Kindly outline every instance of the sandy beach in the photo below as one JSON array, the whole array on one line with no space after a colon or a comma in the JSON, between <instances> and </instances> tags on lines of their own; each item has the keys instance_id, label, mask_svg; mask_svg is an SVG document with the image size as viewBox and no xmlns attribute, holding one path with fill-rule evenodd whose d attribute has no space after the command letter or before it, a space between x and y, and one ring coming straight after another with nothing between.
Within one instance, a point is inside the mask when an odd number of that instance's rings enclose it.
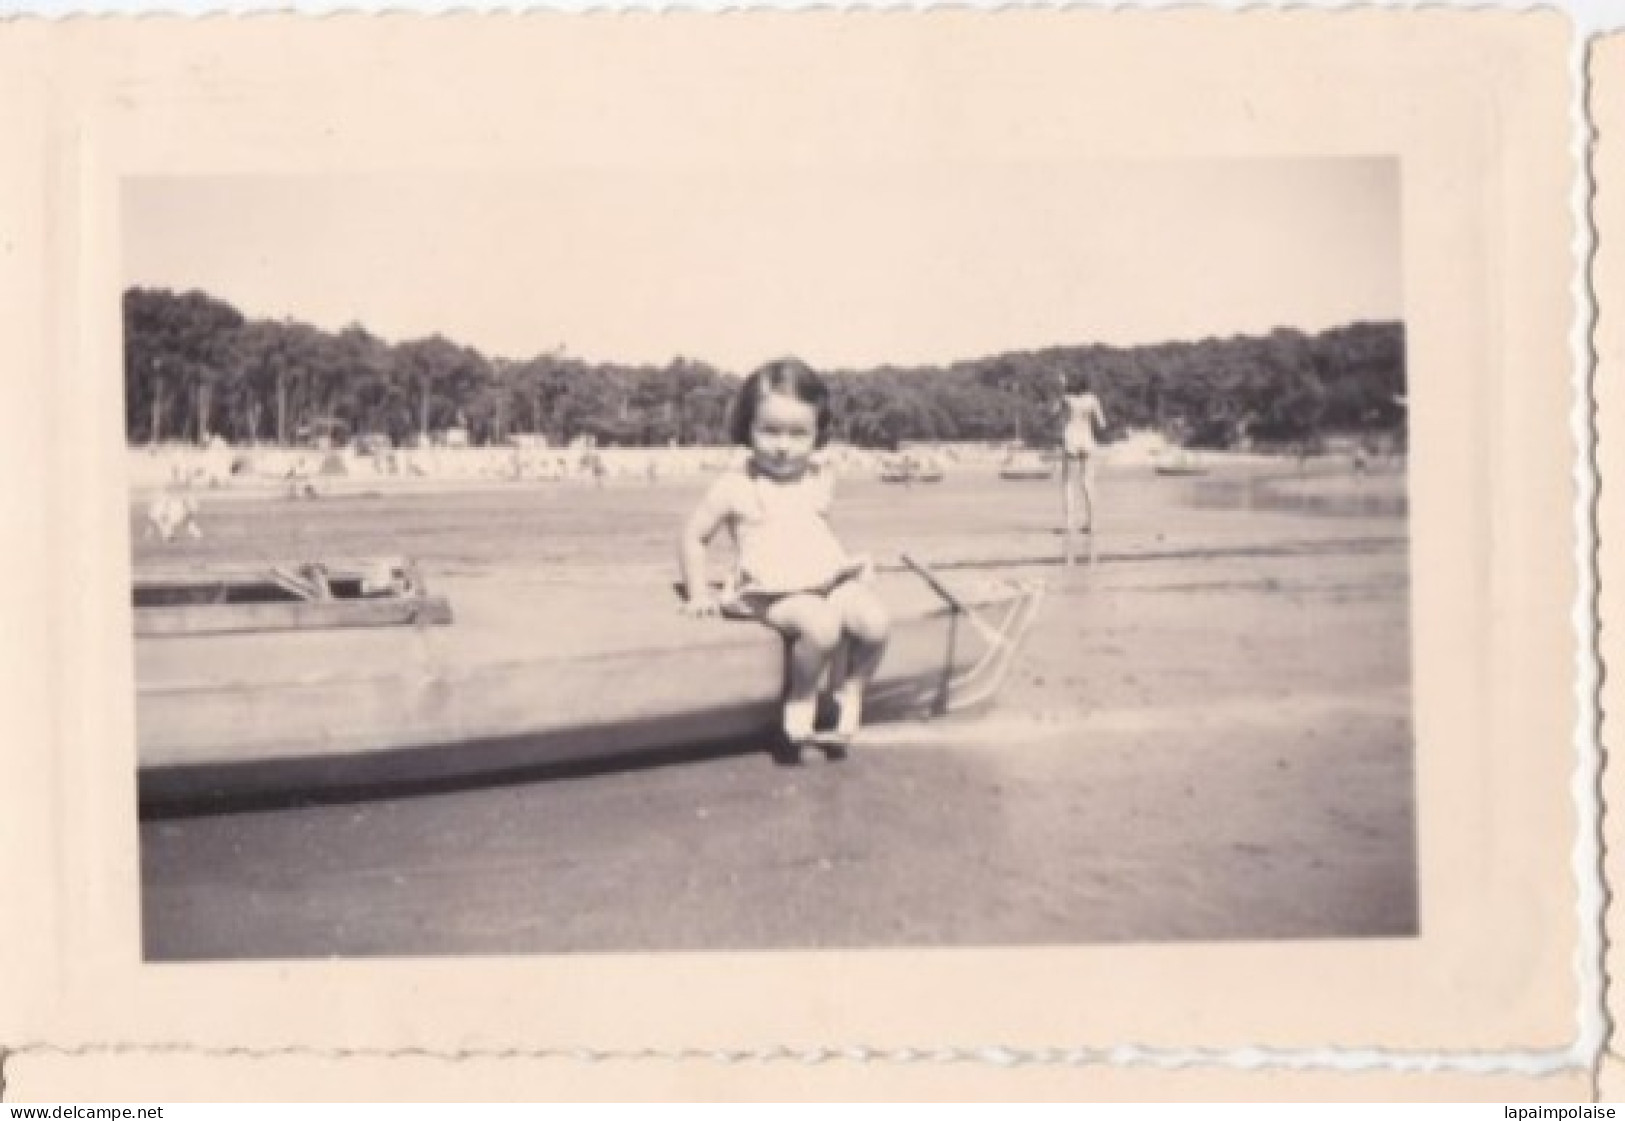
<instances>
[{"instance_id":1,"label":"sandy beach","mask_svg":"<svg viewBox=\"0 0 1625 1121\"><path fill-rule=\"evenodd\" d=\"M1160 478L1139 464L1108 467L1092 567L1061 568L1055 484L1001 482L991 470L960 468L939 485L889 486L861 477L843 485L837 517L848 546L886 561L905 549L939 564L1046 578L1051 595L995 710L963 721L874 726L846 762L782 769L756 751L655 766L608 767L562 779L230 813L149 818L142 825L144 951L153 960L364 955L797 948L1406 936L1418 926L1410 709L1408 538L1402 475L1219 461L1205 477ZM137 564L390 553L416 556L433 582L505 581L556 603L562 632L593 625L571 614L572 590L619 581L670 581L676 526L705 480L624 478L607 485L526 481L426 492L204 499L202 540L165 544L137 539Z\"/></svg>"}]
</instances>

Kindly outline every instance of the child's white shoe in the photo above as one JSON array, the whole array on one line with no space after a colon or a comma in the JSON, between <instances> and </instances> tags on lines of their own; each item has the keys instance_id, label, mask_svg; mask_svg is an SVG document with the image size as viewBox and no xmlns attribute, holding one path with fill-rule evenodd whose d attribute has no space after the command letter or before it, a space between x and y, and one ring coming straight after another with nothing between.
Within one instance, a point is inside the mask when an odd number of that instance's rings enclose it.
<instances>
[{"instance_id":1,"label":"child's white shoe","mask_svg":"<svg viewBox=\"0 0 1625 1121\"><path fill-rule=\"evenodd\" d=\"M783 727L786 739L793 743L804 743L811 739L814 732L817 708L817 698L815 696L804 699L787 701L784 708Z\"/></svg>"},{"instance_id":2,"label":"child's white shoe","mask_svg":"<svg viewBox=\"0 0 1625 1121\"><path fill-rule=\"evenodd\" d=\"M773 752L775 761L783 765L800 765L802 748L813 742L817 707L815 696L804 700L792 700L785 703L783 715L783 744Z\"/></svg>"},{"instance_id":3,"label":"child's white shoe","mask_svg":"<svg viewBox=\"0 0 1625 1121\"><path fill-rule=\"evenodd\" d=\"M862 689L855 683L850 683L835 692L833 696L838 712L836 723L832 729L818 734L817 744L831 760L840 760L845 758L861 727L862 717Z\"/></svg>"},{"instance_id":4,"label":"child's white shoe","mask_svg":"<svg viewBox=\"0 0 1625 1121\"><path fill-rule=\"evenodd\" d=\"M836 733L848 741L857 736L862 724L863 691L860 684L850 682L835 694L838 711Z\"/></svg>"}]
</instances>

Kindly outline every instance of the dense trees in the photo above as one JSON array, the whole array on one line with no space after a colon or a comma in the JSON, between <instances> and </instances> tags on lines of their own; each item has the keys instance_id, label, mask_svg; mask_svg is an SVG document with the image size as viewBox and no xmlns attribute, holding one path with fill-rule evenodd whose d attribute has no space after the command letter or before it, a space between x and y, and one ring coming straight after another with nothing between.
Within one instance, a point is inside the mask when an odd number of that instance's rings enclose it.
<instances>
[{"instance_id":1,"label":"dense trees","mask_svg":"<svg viewBox=\"0 0 1625 1121\"><path fill-rule=\"evenodd\" d=\"M725 443L727 410L739 376L682 356L662 366L591 363L555 352L518 360L494 359L439 336L389 344L356 325L332 334L294 321L252 320L205 293L134 288L124 297L126 435L134 443L223 437L233 442L296 442L316 427L337 420L353 435L380 434L399 444L451 426L464 427L476 443L498 443L518 433L538 433L557 443L588 435L605 444ZM1403 432L1406 378L1403 327L1396 323L1362 323L1313 334L1282 328L1267 335L1137 347L1067 346L967 360L947 366L830 371L839 439L884 448L907 440L1052 441L1056 422L1051 405L1059 376L1087 374L1116 429L1157 428L1195 445L1230 446L1239 441L1301 443L1331 432Z\"/></svg>"}]
</instances>

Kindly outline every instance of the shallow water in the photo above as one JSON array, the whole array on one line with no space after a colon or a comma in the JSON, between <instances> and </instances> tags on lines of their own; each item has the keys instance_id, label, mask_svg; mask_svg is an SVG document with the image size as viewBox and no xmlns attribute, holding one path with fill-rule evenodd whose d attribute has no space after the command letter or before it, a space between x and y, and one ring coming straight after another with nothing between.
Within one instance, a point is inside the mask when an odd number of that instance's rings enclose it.
<instances>
[{"instance_id":1,"label":"shallow water","mask_svg":"<svg viewBox=\"0 0 1625 1121\"><path fill-rule=\"evenodd\" d=\"M1339 474L1301 477L1296 475L1202 478L1195 481L1178 500L1195 508L1215 508L1242 511L1277 511L1329 517L1402 518L1408 517L1408 496L1392 476L1363 478Z\"/></svg>"},{"instance_id":2,"label":"shallow water","mask_svg":"<svg viewBox=\"0 0 1625 1121\"><path fill-rule=\"evenodd\" d=\"M676 537L682 521L708 483L704 477L647 484L622 481L600 488L580 483L493 484L488 489L307 498L203 496L204 539L160 543L141 539L139 509L131 508L136 563L177 563L404 554L423 562L426 571L528 568L539 572L656 567L675 577ZM1368 491L1335 476L1296 477L1277 465L1224 463L1202 478L1163 477L1147 466L1106 466L1100 481L1094 545L1105 557L1177 555L1404 540L1406 501L1395 479L1373 479ZM1057 482L1005 482L991 469L959 469L939 484L894 485L866 477L841 480L834 522L849 549L885 560L905 551L936 561L1052 563L1060 558L1061 502Z\"/></svg>"}]
</instances>

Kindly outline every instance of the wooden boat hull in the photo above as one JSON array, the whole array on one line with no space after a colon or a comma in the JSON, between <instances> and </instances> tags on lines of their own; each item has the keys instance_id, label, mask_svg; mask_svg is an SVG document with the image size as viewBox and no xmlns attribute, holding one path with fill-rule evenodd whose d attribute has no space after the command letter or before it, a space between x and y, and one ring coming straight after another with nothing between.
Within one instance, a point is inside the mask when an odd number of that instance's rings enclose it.
<instances>
[{"instance_id":1,"label":"wooden boat hull","mask_svg":"<svg viewBox=\"0 0 1625 1121\"><path fill-rule=\"evenodd\" d=\"M730 741L764 746L779 724L784 668L783 639L758 624L682 619L660 589L512 587L474 580L436 583L456 606L457 624L271 634L215 634L137 639L137 720L141 799L147 804L305 790L376 787L515 772ZM982 620L1008 637L1004 649L911 576L886 576L880 588L894 616L893 638L865 709L870 722L925 717L979 708L995 698L1042 596L1040 587L994 584L960 593ZM561 609L573 620L567 631L558 626Z\"/></svg>"},{"instance_id":2,"label":"wooden boat hull","mask_svg":"<svg viewBox=\"0 0 1625 1121\"><path fill-rule=\"evenodd\" d=\"M246 603L213 606L193 604L148 608L135 612L136 635L143 637L153 637L218 633L259 633L278 630L301 631L316 627L377 627L452 623L450 605L440 596L330 602Z\"/></svg>"}]
</instances>

